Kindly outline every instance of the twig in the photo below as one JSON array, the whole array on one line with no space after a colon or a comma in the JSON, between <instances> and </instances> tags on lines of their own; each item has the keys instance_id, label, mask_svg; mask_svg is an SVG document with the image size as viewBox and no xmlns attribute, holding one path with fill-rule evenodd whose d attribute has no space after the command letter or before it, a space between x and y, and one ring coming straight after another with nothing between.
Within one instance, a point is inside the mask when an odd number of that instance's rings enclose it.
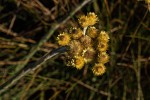
<instances>
[{"instance_id":1,"label":"twig","mask_svg":"<svg viewBox=\"0 0 150 100\"><path fill-rule=\"evenodd\" d=\"M140 48L142 48L141 43L139 43L138 50L138 55L137 62L136 63L137 67L135 67L137 80L137 90L138 88L137 93L137 98L135 99L140 100L144 100L143 91L142 92L141 81L141 65L142 67L140 60L139 62L140 58L142 49Z\"/></svg>"},{"instance_id":2,"label":"twig","mask_svg":"<svg viewBox=\"0 0 150 100\"><path fill-rule=\"evenodd\" d=\"M10 30L5 28L4 26L0 25L0 31L12 36L16 37L17 35L17 33L13 32Z\"/></svg>"},{"instance_id":3,"label":"twig","mask_svg":"<svg viewBox=\"0 0 150 100\"><path fill-rule=\"evenodd\" d=\"M25 62L23 61L0 61L0 65L2 66L3 65L12 65L23 64Z\"/></svg>"},{"instance_id":4,"label":"twig","mask_svg":"<svg viewBox=\"0 0 150 100\"><path fill-rule=\"evenodd\" d=\"M86 84L81 81L78 80L74 78L72 78L72 80L85 87L88 89L92 90L93 91L101 94L105 96L110 96L112 95L106 92L102 91L101 91L92 87L91 86Z\"/></svg>"},{"instance_id":5,"label":"twig","mask_svg":"<svg viewBox=\"0 0 150 100\"><path fill-rule=\"evenodd\" d=\"M15 76L14 76L7 81L3 84L0 86L0 94L1 96L3 92L4 92L14 84L20 79L24 76L30 72L34 71L35 70L41 66L44 62L53 57L62 53L66 52L68 50L68 46L65 46L61 47L50 52L45 55L39 59L39 60L32 64L26 67L25 67L16 73Z\"/></svg>"},{"instance_id":6,"label":"twig","mask_svg":"<svg viewBox=\"0 0 150 100\"><path fill-rule=\"evenodd\" d=\"M35 43L35 41L31 39L27 39L18 35L18 33L11 31L13 30L8 29L2 25L0 23L0 32L6 33L8 35L13 36L15 40L23 41L26 42Z\"/></svg>"},{"instance_id":7,"label":"twig","mask_svg":"<svg viewBox=\"0 0 150 100\"><path fill-rule=\"evenodd\" d=\"M134 38L132 37L135 37L139 30L142 24L142 23L146 17L148 13L148 11L146 11L143 17L140 22L140 25L139 23L133 34L131 39L128 44L125 50L125 52L122 56L122 60L124 58L126 54L129 49L130 45L131 47L131 43L132 43ZM126 25L127 25L127 24L126 23Z\"/></svg>"},{"instance_id":8,"label":"twig","mask_svg":"<svg viewBox=\"0 0 150 100\"><path fill-rule=\"evenodd\" d=\"M25 100L25 98L29 90L33 84L36 79L37 74L41 71L41 68L40 68L36 70L31 80L25 89L23 94L22 94L20 98L21 100Z\"/></svg>"}]
</instances>

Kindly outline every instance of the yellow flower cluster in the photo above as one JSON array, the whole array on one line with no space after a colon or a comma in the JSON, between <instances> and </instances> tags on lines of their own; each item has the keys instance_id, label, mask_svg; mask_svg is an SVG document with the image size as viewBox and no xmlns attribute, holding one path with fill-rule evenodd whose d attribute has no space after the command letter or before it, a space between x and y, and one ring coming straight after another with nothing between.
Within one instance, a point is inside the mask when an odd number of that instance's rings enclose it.
<instances>
[{"instance_id":1,"label":"yellow flower cluster","mask_svg":"<svg viewBox=\"0 0 150 100\"><path fill-rule=\"evenodd\" d=\"M97 15L94 13L91 12L86 15L88 16L82 15L79 19L79 24L83 27L87 27L95 24L96 22L97 24L98 19Z\"/></svg>"},{"instance_id":2,"label":"yellow flower cluster","mask_svg":"<svg viewBox=\"0 0 150 100\"><path fill-rule=\"evenodd\" d=\"M108 62L109 61L109 57L107 53L106 52L108 48L109 36L105 31L102 31L98 34L97 39L97 50L98 54L97 58L97 62L92 69L94 74L98 76L99 75L101 75L105 73L106 68L104 64Z\"/></svg>"},{"instance_id":3,"label":"yellow flower cluster","mask_svg":"<svg viewBox=\"0 0 150 100\"><path fill-rule=\"evenodd\" d=\"M57 41L60 46L68 45L70 48L71 49L67 52L66 59L66 65L68 66L72 66L78 69L82 69L83 68L85 64L90 66L90 65L94 66L92 68L93 73L97 76L104 74L106 70L105 64L109 61L109 57L107 53L106 52L108 48L109 36L105 31L101 31L97 29L97 28L93 26L98 22L98 18L96 14L91 12L86 15L87 16L83 15L81 16L78 21L81 26L81 28L74 27L68 30L68 33L64 32L60 33L57 38Z\"/></svg>"}]
</instances>

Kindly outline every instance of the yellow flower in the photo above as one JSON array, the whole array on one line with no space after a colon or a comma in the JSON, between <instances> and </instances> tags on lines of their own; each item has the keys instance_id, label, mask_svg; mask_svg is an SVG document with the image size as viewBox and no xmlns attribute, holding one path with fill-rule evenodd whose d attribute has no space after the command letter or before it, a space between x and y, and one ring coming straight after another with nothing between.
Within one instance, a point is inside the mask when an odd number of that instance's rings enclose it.
<instances>
[{"instance_id":1,"label":"yellow flower","mask_svg":"<svg viewBox=\"0 0 150 100\"><path fill-rule=\"evenodd\" d=\"M108 33L104 32L106 31L101 31L99 35L98 36L98 41L102 42L106 42L106 44L109 40L109 36Z\"/></svg>"},{"instance_id":2,"label":"yellow flower","mask_svg":"<svg viewBox=\"0 0 150 100\"><path fill-rule=\"evenodd\" d=\"M82 28L75 27L68 30L66 31L70 33L69 34L64 32L59 35L58 34L57 40L59 45L62 46L66 45L69 46L69 51L68 51L65 53L66 59L65 58L66 64L67 66L71 66L76 68L78 69L82 69L86 63L87 66L88 65L94 65L92 68L93 73L97 76L104 74L106 70L106 68L104 64L108 62L109 61L109 57L107 53L106 52L108 48L109 36L105 31L98 32L100 31L95 27L92 25L94 25L98 22L98 18L96 14L91 12L86 15L84 15L80 16L78 20L80 25Z\"/></svg>"},{"instance_id":3,"label":"yellow flower","mask_svg":"<svg viewBox=\"0 0 150 100\"><path fill-rule=\"evenodd\" d=\"M81 54L81 53L83 49L83 47L79 40L74 40L70 41L69 45L70 49L69 52L69 56L73 57Z\"/></svg>"},{"instance_id":4,"label":"yellow flower","mask_svg":"<svg viewBox=\"0 0 150 100\"><path fill-rule=\"evenodd\" d=\"M87 16L83 15L81 16L80 16L78 20L80 25L84 28L85 27L89 26L89 22Z\"/></svg>"},{"instance_id":5,"label":"yellow flower","mask_svg":"<svg viewBox=\"0 0 150 100\"><path fill-rule=\"evenodd\" d=\"M64 33L59 34L57 38L58 43L60 46L64 46L69 44L70 40L70 37L68 33L62 32Z\"/></svg>"},{"instance_id":6,"label":"yellow flower","mask_svg":"<svg viewBox=\"0 0 150 100\"><path fill-rule=\"evenodd\" d=\"M92 12L91 12L87 14L87 16L84 15L80 16L78 22L79 20L79 23L83 28L86 27L96 24L98 20L98 18L96 14Z\"/></svg>"},{"instance_id":7,"label":"yellow flower","mask_svg":"<svg viewBox=\"0 0 150 100\"><path fill-rule=\"evenodd\" d=\"M95 38L97 36L97 32L98 30L94 27L89 27L87 31L87 35L92 38Z\"/></svg>"},{"instance_id":8,"label":"yellow flower","mask_svg":"<svg viewBox=\"0 0 150 100\"><path fill-rule=\"evenodd\" d=\"M108 48L108 44L107 43L99 42L97 46L97 49L101 52L105 52Z\"/></svg>"},{"instance_id":9,"label":"yellow flower","mask_svg":"<svg viewBox=\"0 0 150 100\"><path fill-rule=\"evenodd\" d=\"M89 25L93 25L97 23L98 19L97 15L95 13L91 12L87 14L87 16L89 23L88 21Z\"/></svg>"},{"instance_id":10,"label":"yellow flower","mask_svg":"<svg viewBox=\"0 0 150 100\"><path fill-rule=\"evenodd\" d=\"M74 39L79 39L83 34L82 30L79 28L72 28L71 30L70 28L71 37Z\"/></svg>"},{"instance_id":11,"label":"yellow flower","mask_svg":"<svg viewBox=\"0 0 150 100\"><path fill-rule=\"evenodd\" d=\"M81 56L75 56L74 60L73 58L74 61L73 66L77 68L78 69L82 69L85 63L84 60L85 59Z\"/></svg>"},{"instance_id":12,"label":"yellow flower","mask_svg":"<svg viewBox=\"0 0 150 100\"><path fill-rule=\"evenodd\" d=\"M82 57L84 57L84 61L87 63L92 62L94 60L96 52L95 51L92 47L87 47L89 48L84 49L82 53Z\"/></svg>"},{"instance_id":13,"label":"yellow flower","mask_svg":"<svg viewBox=\"0 0 150 100\"><path fill-rule=\"evenodd\" d=\"M91 47L93 45L93 41L92 40L89 36L85 35L81 37L80 40L80 41L84 47L84 48Z\"/></svg>"},{"instance_id":14,"label":"yellow flower","mask_svg":"<svg viewBox=\"0 0 150 100\"><path fill-rule=\"evenodd\" d=\"M100 63L97 64L96 63L92 69L93 73L97 76L103 75L105 73L106 69L105 65Z\"/></svg>"},{"instance_id":15,"label":"yellow flower","mask_svg":"<svg viewBox=\"0 0 150 100\"><path fill-rule=\"evenodd\" d=\"M100 54L99 52L98 58L98 62L101 63L105 64L106 63L109 61L109 57L107 53L105 52L101 52Z\"/></svg>"}]
</instances>

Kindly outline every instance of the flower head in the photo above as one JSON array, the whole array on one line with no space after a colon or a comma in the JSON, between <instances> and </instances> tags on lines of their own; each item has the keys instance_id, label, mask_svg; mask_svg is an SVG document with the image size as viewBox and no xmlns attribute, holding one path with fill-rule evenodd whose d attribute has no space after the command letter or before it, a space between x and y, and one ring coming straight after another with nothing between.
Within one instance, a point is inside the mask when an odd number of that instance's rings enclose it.
<instances>
[{"instance_id":1,"label":"flower head","mask_svg":"<svg viewBox=\"0 0 150 100\"><path fill-rule=\"evenodd\" d=\"M83 15L81 16L80 16L78 20L80 25L83 27L85 27L89 26L89 22L87 16Z\"/></svg>"},{"instance_id":2,"label":"flower head","mask_svg":"<svg viewBox=\"0 0 150 100\"><path fill-rule=\"evenodd\" d=\"M87 35L92 38L96 38L97 34L97 30L98 31L95 27L89 27L87 31Z\"/></svg>"},{"instance_id":3,"label":"flower head","mask_svg":"<svg viewBox=\"0 0 150 100\"><path fill-rule=\"evenodd\" d=\"M84 48L91 47L93 45L93 41L89 36L85 35L84 36L80 38L80 41L84 47Z\"/></svg>"},{"instance_id":4,"label":"flower head","mask_svg":"<svg viewBox=\"0 0 150 100\"><path fill-rule=\"evenodd\" d=\"M104 42L99 42L97 46L98 51L103 52L105 52L108 48L108 44Z\"/></svg>"},{"instance_id":5,"label":"flower head","mask_svg":"<svg viewBox=\"0 0 150 100\"><path fill-rule=\"evenodd\" d=\"M98 36L98 41L102 42L106 42L106 44L109 40L109 36L108 33L104 32L106 31L101 31L99 35Z\"/></svg>"},{"instance_id":6,"label":"flower head","mask_svg":"<svg viewBox=\"0 0 150 100\"><path fill-rule=\"evenodd\" d=\"M60 34L59 34L57 38L57 41L60 46L64 46L69 44L70 40L70 38L69 34L68 34L64 32Z\"/></svg>"},{"instance_id":7,"label":"flower head","mask_svg":"<svg viewBox=\"0 0 150 100\"><path fill-rule=\"evenodd\" d=\"M109 57L107 53L106 52L103 52L99 53L99 54L97 59L99 63L103 63L104 64L108 62L109 61Z\"/></svg>"},{"instance_id":8,"label":"flower head","mask_svg":"<svg viewBox=\"0 0 150 100\"><path fill-rule=\"evenodd\" d=\"M83 58L84 56L84 61L87 63L91 62L93 59L94 61L94 59L96 52L92 47L87 47L89 48L84 49L82 53Z\"/></svg>"},{"instance_id":9,"label":"flower head","mask_svg":"<svg viewBox=\"0 0 150 100\"><path fill-rule=\"evenodd\" d=\"M87 16L84 15L80 16L78 22L79 20L79 23L83 28L86 27L96 24L98 22L98 18L96 14L92 12L91 12L87 14Z\"/></svg>"},{"instance_id":10,"label":"flower head","mask_svg":"<svg viewBox=\"0 0 150 100\"><path fill-rule=\"evenodd\" d=\"M104 64L98 63L97 65L96 63L92 69L93 73L97 76L104 74L106 70L106 68Z\"/></svg>"},{"instance_id":11,"label":"flower head","mask_svg":"<svg viewBox=\"0 0 150 100\"><path fill-rule=\"evenodd\" d=\"M69 54L71 57L79 55L82 53L83 47L79 40L72 40L69 44L70 49Z\"/></svg>"},{"instance_id":12,"label":"flower head","mask_svg":"<svg viewBox=\"0 0 150 100\"><path fill-rule=\"evenodd\" d=\"M85 59L81 56L75 56L74 61L74 65L73 63L74 67L76 67L78 69L82 69L85 63L84 60Z\"/></svg>"},{"instance_id":13,"label":"flower head","mask_svg":"<svg viewBox=\"0 0 150 100\"><path fill-rule=\"evenodd\" d=\"M82 30L79 28L71 28L70 31L71 37L74 39L79 39L83 34Z\"/></svg>"},{"instance_id":14,"label":"flower head","mask_svg":"<svg viewBox=\"0 0 150 100\"><path fill-rule=\"evenodd\" d=\"M89 21L89 25L93 25L97 23L98 19L97 15L95 13L91 12L87 14L87 17L90 22Z\"/></svg>"}]
</instances>

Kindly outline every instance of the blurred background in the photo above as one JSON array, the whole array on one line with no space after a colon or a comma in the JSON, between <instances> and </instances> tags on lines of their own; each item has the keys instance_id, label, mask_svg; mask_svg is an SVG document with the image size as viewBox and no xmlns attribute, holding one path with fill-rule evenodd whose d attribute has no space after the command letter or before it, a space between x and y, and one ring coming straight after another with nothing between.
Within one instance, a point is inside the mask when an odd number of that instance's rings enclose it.
<instances>
[{"instance_id":1,"label":"blurred background","mask_svg":"<svg viewBox=\"0 0 150 100\"><path fill-rule=\"evenodd\" d=\"M2 95L0 95L0 100L12 100L10 99L19 100L92 100L150 100L150 94L149 96L150 86L150 38L150 3L140 0L92 0L23 0L0 0L0 85L6 82L10 78L15 75L15 73L25 66L30 65L31 63L36 61L46 53L58 47L56 40L57 35L61 32L72 26L78 26L77 20L78 16L90 12L94 12L98 15L99 21L99 28L109 32L110 39L108 52L110 56L110 60L108 64L106 64L107 68L106 73L101 76L94 76L91 70L91 67L80 70L71 67L67 67L65 64L63 55L58 56L46 62L39 68L32 73L27 75L21 79ZM81 7L81 3L86 1L92 1ZM57 25L60 27L55 30L52 28ZM79 8L77 12L72 15L72 13L78 8ZM70 17L67 22L61 23L63 21Z\"/></svg>"}]
</instances>

